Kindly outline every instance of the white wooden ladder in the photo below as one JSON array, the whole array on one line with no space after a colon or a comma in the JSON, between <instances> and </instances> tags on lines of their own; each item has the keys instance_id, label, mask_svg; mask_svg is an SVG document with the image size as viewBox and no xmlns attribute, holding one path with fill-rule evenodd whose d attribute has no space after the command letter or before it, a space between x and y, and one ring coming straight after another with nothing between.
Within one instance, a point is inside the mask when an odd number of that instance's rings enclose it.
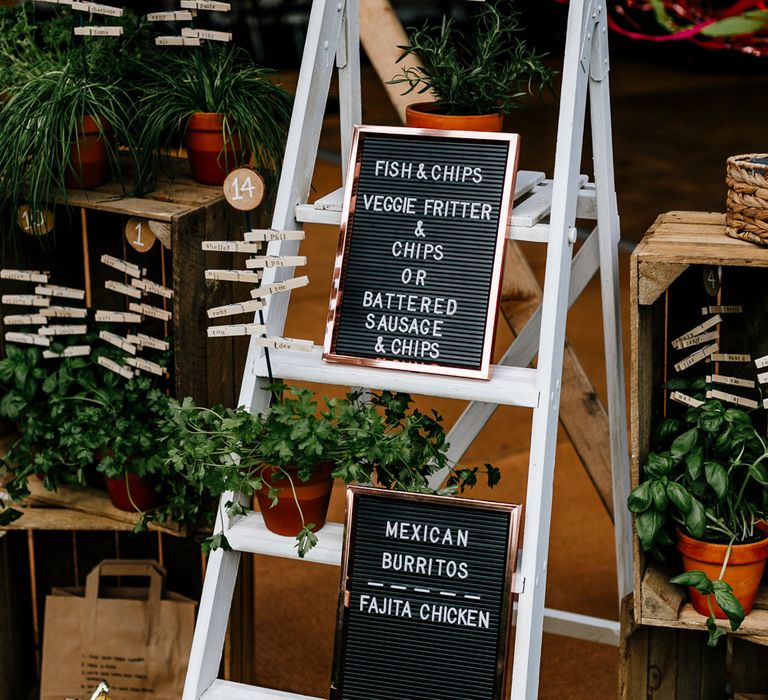
<instances>
[{"instance_id":1,"label":"white wooden ladder","mask_svg":"<svg viewBox=\"0 0 768 700\"><path fill-rule=\"evenodd\" d=\"M509 239L541 242L548 247L542 305L506 352L489 381L438 377L421 374L323 363L319 346L309 353L286 350L269 351L273 376L291 380L395 390L469 401L468 406L449 434L450 456L459 460L500 403L533 409L523 546L518 568L516 635L511 695L514 700L537 698L543 630L617 645L618 623L544 609L565 328L568 309L600 268L608 390L619 600L629 592L631 584L631 528L625 505L629 477L619 296L618 256L619 226L613 176L605 0L570 0L554 177L546 181L543 173L519 172L517 180L516 203L509 225ZM305 223L340 225L342 190L307 204L331 76L336 67L339 74L343 163L349 152L353 124L361 123L358 0L314 0L312 7L272 229L293 230ZM256 699L309 700L305 696L217 680L241 551L295 558L294 540L268 533L258 512L236 520L219 519L233 551L216 550L209 559L183 700ZM251 343L239 402L255 412L266 410L269 401L267 365L263 349ZM320 533L318 546L306 557L309 561L340 565L342 526L328 523ZM282 336L289 301L288 291L271 297L266 312L267 336ZM588 92L594 157L594 185L579 175ZM577 218L597 220L597 225L574 257ZM300 245L297 241L270 242L268 255L296 255ZM293 268L267 268L263 285L293 277ZM538 353L536 370L527 366Z\"/></svg>"}]
</instances>

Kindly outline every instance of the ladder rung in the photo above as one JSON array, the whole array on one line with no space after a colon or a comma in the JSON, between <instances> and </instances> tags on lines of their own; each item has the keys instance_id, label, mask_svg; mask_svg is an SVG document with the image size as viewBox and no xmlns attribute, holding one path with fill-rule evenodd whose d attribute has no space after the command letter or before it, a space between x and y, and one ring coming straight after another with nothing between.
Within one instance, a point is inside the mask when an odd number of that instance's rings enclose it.
<instances>
[{"instance_id":1,"label":"ladder rung","mask_svg":"<svg viewBox=\"0 0 768 700\"><path fill-rule=\"evenodd\" d=\"M529 196L524 201L515 204L509 220L510 226L528 228L533 227L549 215L552 204L553 182L549 180L536 186ZM588 181L588 177L580 174L578 182L579 191Z\"/></svg>"},{"instance_id":2,"label":"ladder rung","mask_svg":"<svg viewBox=\"0 0 768 700\"><path fill-rule=\"evenodd\" d=\"M270 350L270 362L273 376L292 381L305 381L346 386L361 386L373 389L399 391L414 394L422 394L447 398L536 408L539 404L539 391L537 385L537 373L535 369L493 365L490 381L389 369L361 367L349 364L326 363L322 359L322 348L316 345L311 352L284 350ZM257 362L255 370L257 376L268 377L267 364L263 355Z\"/></svg>"},{"instance_id":3,"label":"ladder rung","mask_svg":"<svg viewBox=\"0 0 768 700\"><path fill-rule=\"evenodd\" d=\"M319 698L271 689L241 684L217 679L201 697L201 700L322 700Z\"/></svg>"},{"instance_id":4,"label":"ladder rung","mask_svg":"<svg viewBox=\"0 0 768 700\"><path fill-rule=\"evenodd\" d=\"M261 513L253 512L240 519L226 530L228 544L236 551L295 559L299 561L296 549L296 538L278 535L268 530L265 525ZM304 557L303 561L339 566L341 562L341 554L343 539L343 525L339 523L327 523L318 533L318 544Z\"/></svg>"}]
</instances>

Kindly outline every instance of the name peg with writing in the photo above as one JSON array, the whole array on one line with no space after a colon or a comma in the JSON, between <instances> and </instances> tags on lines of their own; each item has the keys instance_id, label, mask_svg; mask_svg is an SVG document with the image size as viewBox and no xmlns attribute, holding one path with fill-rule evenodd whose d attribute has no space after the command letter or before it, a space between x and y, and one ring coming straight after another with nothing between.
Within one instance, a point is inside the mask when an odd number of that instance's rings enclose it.
<instances>
[{"instance_id":1,"label":"name peg with writing","mask_svg":"<svg viewBox=\"0 0 768 700\"><path fill-rule=\"evenodd\" d=\"M137 313L164 321L168 321L172 319L172 313L163 309L146 304L140 304L132 302L129 305L129 310Z\"/></svg>"},{"instance_id":2,"label":"name peg with writing","mask_svg":"<svg viewBox=\"0 0 768 700\"><path fill-rule=\"evenodd\" d=\"M142 295L141 290L136 288L135 286L131 286L112 280L107 280L104 285L106 289L127 296L138 299L140 299Z\"/></svg>"},{"instance_id":3,"label":"name peg with writing","mask_svg":"<svg viewBox=\"0 0 768 700\"><path fill-rule=\"evenodd\" d=\"M255 299L264 297L269 295L307 286L309 283L309 279L306 275L300 277L270 284L251 290L251 297Z\"/></svg>"},{"instance_id":4,"label":"name peg with writing","mask_svg":"<svg viewBox=\"0 0 768 700\"><path fill-rule=\"evenodd\" d=\"M15 305L41 307L46 307L50 305L50 298L33 295L15 294L6 294L0 297L0 302L9 305Z\"/></svg>"},{"instance_id":5,"label":"name peg with writing","mask_svg":"<svg viewBox=\"0 0 768 700\"><path fill-rule=\"evenodd\" d=\"M50 359L66 357L88 356L91 352L91 347L88 345L74 345L66 348L61 352L56 352L49 350L43 351L43 357L46 359Z\"/></svg>"},{"instance_id":6,"label":"name peg with writing","mask_svg":"<svg viewBox=\"0 0 768 700\"><path fill-rule=\"evenodd\" d=\"M41 295L78 300L83 300L85 297L85 291L83 290L55 285L48 285L46 286L37 286L35 289L35 293Z\"/></svg>"},{"instance_id":7,"label":"name peg with writing","mask_svg":"<svg viewBox=\"0 0 768 700\"><path fill-rule=\"evenodd\" d=\"M7 342L15 343L28 344L46 347L50 346L51 342L50 338L35 334L15 332L6 332L4 337Z\"/></svg>"},{"instance_id":8,"label":"name peg with writing","mask_svg":"<svg viewBox=\"0 0 768 700\"><path fill-rule=\"evenodd\" d=\"M131 379L134 375L133 370L129 367L121 365L107 357L100 356L96 359L98 364L115 373L127 379Z\"/></svg>"},{"instance_id":9,"label":"name peg with writing","mask_svg":"<svg viewBox=\"0 0 768 700\"><path fill-rule=\"evenodd\" d=\"M141 348L149 348L162 351L167 351L171 345L166 341L162 340L140 333L135 335L131 334L127 334L127 340L131 343Z\"/></svg>"},{"instance_id":10,"label":"name peg with writing","mask_svg":"<svg viewBox=\"0 0 768 700\"><path fill-rule=\"evenodd\" d=\"M99 337L106 342L123 350L135 356L138 348L127 339L108 331L102 330L99 333Z\"/></svg>"},{"instance_id":11,"label":"name peg with writing","mask_svg":"<svg viewBox=\"0 0 768 700\"><path fill-rule=\"evenodd\" d=\"M47 317L54 318L87 318L87 309L74 307L52 306L41 308L40 314Z\"/></svg>"},{"instance_id":12,"label":"name peg with writing","mask_svg":"<svg viewBox=\"0 0 768 700\"><path fill-rule=\"evenodd\" d=\"M135 313L119 312L97 310L95 314L95 320L98 322L132 323L141 323L141 316Z\"/></svg>"},{"instance_id":13,"label":"name peg with writing","mask_svg":"<svg viewBox=\"0 0 768 700\"><path fill-rule=\"evenodd\" d=\"M158 364L141 357L130 357L125 359L126 363L131 366L143 371L160 376L164 374L165 372L164 368Z\"/></svg>"},{"instance_id":14,"label":"name peg with writing","mask_svg":"<svg viewBox=\"0 0 768 700\"><path fill-rule=\"evenodd\" d=\"M288 267L296 267L306 265L308 259L304 256L261 256L246 259L246 267L250 269Z\"/></svg>"},{"instance_id":15,"label":"name peg with writing","mask_svg":"<svg viewBox=\"0 0 768 700\"><path fill-rule=\"evenodd\" d=\"M240 324L236 325L227 325L208 327L207 333L208 337L254 336L258 336L266 332L266 326L257 324Z\"/></svg>"},{"instance_id":16,"label":"name peg with writing","mask_svg":"<svg viewBox=\"0 0 768 700\"><path fill-rule=\"evenodd\" d=\"M48 325L38 329L38 334L45 336L76 335L83 335L87 333L87 326L83 324L81 325Z\"/></svg>"},{"instance_id":17,"label":"name peg with writing","mask_svg":"<svg viewBox=\"0 0 768 700\"><path fill-rule=\"evenodd\" d=\"M261 279L261 273L235 270L215 270L205 270L205 279L224 281L229 281L253 283L258 283Z\"/></svg>"},{"instance_id":18,"label":"name peg with writing","mask_svg":"<svg viewBox=\"0 0 768 700\"><path fill-rule=\"evenodd\" d=\"M47 283L49 280L49 274L44 272L29 270L7 269L0 269L0 279L5 279L9 280L33 282L38 283Z\"/></svg>"},{"instance_id":19,"label":"name peg with writing","mask_svg":"<svg viewBox=\"0 0 768 700\"><path fill-rule=\"evenodd\" d=\"M145 292L157 295L168 299L172 299L174 295L173 290L169 288L148 280L136 279L132 279L131 284L132 286Z\"/></svg>"},{"instance_id":20,"label":"name peg with writing","mask_svg":"<svg viewBox=\"0 0 768 700\"><path fill-rule=\"evenodd\" d=\"M103 254L100 259L101 263L112 268L136 278L141 277L141 270L138 265L129 262L113 256L105 254Z\"/></svg>"},{"instance_id":21,"label":"name peg with writing","mask_svg":"<svg viewBox=\"0 0 768 700\"><path fill-rule=\"evenodd\" d=\"M229 252L234 253L239 252L243 253L256 254L260 253L264 249L261 245L253 243L245 243L238 241L204 241L202 244L202 251L219 252Z\"/></svg>"},{"instance_id":22,"label":"name peg with writing","mask_svg":"<svg viewBox=\"0 0 768 700\"><path fill-rule=\"evenodd\" d=\"M265 307L265 301L258 299L254 300L217 307L212 308L207 311L208 318L216 318L234 315L244 313L252 313L260 310Z\"/></svg>"},{"instance_id":23,"label":"name peg with writing","mask_svg":"<svg viewBox=\"0 0 768 700\"><path fill-rule=\"evenodd\" d=\"M2 318L5 325L38 325L47 324L48 320L45 316L37 314L27 314L23 315L8 315Z\"/></svg>"},{"instance_id":24,"label":"name peg with writing","mask_svg":"<svg viewBox=\"0 0 768 700\"><path fill-rule=\"evenodd\" d=\"M244 234L244 240L247 242L267 242L276 241L301 240L305 240L305 232L301 230L278 231L267 229L254 229Z\"/></svg>"},{"instance_id":25,"label":"name peg with writing","mask_svg":"<svg viewBox=\"0 0 768 700\"><path fill-rule=\"evenodd\" d=\"M122 36L124 31L122 26L76 26L73 33L77 36L90 36L113 37Z\"/></svg>"}]
</instances>

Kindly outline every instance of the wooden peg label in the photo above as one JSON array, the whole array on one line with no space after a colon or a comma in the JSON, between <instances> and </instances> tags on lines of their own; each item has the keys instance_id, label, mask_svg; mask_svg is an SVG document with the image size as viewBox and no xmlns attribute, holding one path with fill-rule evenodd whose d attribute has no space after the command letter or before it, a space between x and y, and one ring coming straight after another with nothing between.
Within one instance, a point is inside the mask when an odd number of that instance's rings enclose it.
<instances>
[{"instance_id":1,"label":"wooden peg label","mask_svg":"<svg viewBox=\"0 0 768 700\"><path fill-rule=\"evenodd\" d=\"M77 36L91 36L114 37L121 36L123 33L123 27L119 26L76 26L73 33Z\"/></svg>"},{"instance_id":2,"label":"wooden peg label","mask_svg":"<svg viewBox=\"0 0 768 700\"><path fill-rule=\"evenodd\" d=\"M88 345L78 345L76 346L69 346L59 353L53 351L47 350L43 352L43 357L49 359L65 357L88 356L91 352L91 347Z\"/></svg>"},{"instance_id":3,"label":"wooden peg label","mask_svg":"<svg viewBox=\"0 0 768 700\"><path fill-rule=\"evenodd\" d=\"M695 407L701 406L704 402L689 396L678 391L673 391L670 395L670 399L677 402L688 406Z\"/></svg>"},{"instance_id":4,"label":"wooden peg label","mask_svg":"<svg viewBox=\"0 0 768 700\"><path fill-rule=\"evenodd\" d=\"M164 298L170 299L173 298L174 293L172 289L163 286L149 280L134 279L130 281L132 286L145 292L155 294Z\"/></svg>"},{"instance_id":5,"label":"wooden peg label","mask_svg":"<svg viewBox=\"0 0 768 700\"><path fill-rule=\"evenodd\" d=\"M85 291L80 289L64 287L56 285L48 285L46 286L38 286L34 289L36 294L69 299L82 300L85 298Z\"/></svg>"},{"instance_id":6,"label":"wooden peg label","mask_svg":"<svg viewBox=\"0 0 768 700\"><path fill-rule=\"evenodd\" d=\"M99 332L99 337L106 342L123 350L133 355L135 355L137 351L137 347L128 341L127 339L108 331L103 330Z\"/></svg>"},{"instance_id":7,"label":"wooden peg label","mask_svg":"<svg viewBox=\"0 0 768 700\"><path fill-rule=\"evenodd\" d=\"M103 254L100 259L101 263L125 273L133 277L137 278L141 277L141 271L138 265L126 261L107 254Z\"/></svg>"},{"instance_id":8,"label":"wooden peg label","mask_svg":"<svg viewBox=\"0 0 768 700\"><path fill-rule=\"evenodd\" d=\"M34 345L46 347L50 346L51 342L50 338L35 334L15 332L5 332L5 340L8 342Z\"/></svg>"},{"instance_id":9,"label":"wooden peg label","mask_svg":"<svg viewBox=\"0 0 768 700\"><path fill-rule=\"evenodd\" d=\"M201 44L200 38L196 38L177 36L172 35L170 36L165 36L155 37L155 44L158 46L194 46L199 47Z\"/></svg>"},{"instance_id":10,"label":"wooden peg label","mask_svg":"<svg viewBox=\"0 0 768 700\"><path fill-rule=\"evenodd\" d=\"M245 313L250 313L258 311L264 308L266 302L257 299L249 301L212 308L207 311L208 318L216 318Z\"/></svg>"},{"instance_id":11,"label":"wooden peg label","mask_svg":"<svg viewBox=\"0 0 768 700\"><path fill-rule=\"evenodd\" d=\"M261 280L261 272L254 272L235 270L205 270L205 278L213 280L257 283Z\"/></svg>"},{"instance_id":12,"label":"wooden peg label","mask_svg":"<svg viewBox=\"0 0 768 700\"><path fill-rule=\"evenodd\" d=\"M717 340L718 335L718 331L712 331L707 333L703 333L699 335L695 335L681 340L677 340L673 342L673 346L676 349L683 349L708 342Z\"/></svg>"},{"instance_id":13,"label":"wooden peg label","mask_svg":"<svg viewBox=\"0 0 768 700\"><path fill-rule=\"evenodd\" d=\"M223 184L223 192L228 203L234 208L241 211L249 211L255 209L262 203L265 193L265 181L259 173L251 168L242 167L234 170L228 174ZM202 38L208 38L202 36L198 34Z\"/></svg>"},{"instance_id":14,"label":"wooden peg label","mask_svg":"<svg viewBox=\"0 0 768 700\"><path fill-rule=\"evenodd\" d=\"M712 355L712 361L717 362L748 362L751 360L751 356L748 354L726 353L716 353Z\"/></svg>"},{"instance_id":15,"label":"wooden peg label","mask_svg":"<svg viewBox=\"0 0 768 700\"><path fill-rule=\"evenodd\" d=\"M123 17L123 8L110 6L89 2L81 2L77 0L73 0L71 6L73 10L88 12L90 14L96 14L115 17Z\"/></svg>"},{"instance_id":16,"label":"wooden peg label","mask_svg":"<svg viewBox=\"0 0 768 700\"><path fill-rule=\"evenodd\" d=\"M111 280L107 280L105 283L105 288L112 291L134 298L139 299L141 298L141 290L136 288L135 286L131 286Z\"/></svg>"},{"instance_id":17,"label":"wooden peg label","mask_svg":"<svg viewBox=\"0 0 768 700\"><path fill-rule=\"evenodd\" d=\"M144 253L150 250L157 239L154 233L150 230L149 220L142 218L130 218L126 224L125 229L125 236L129 245L140 253Z\"/></svg>"},{"instance_id":18,"label":"wooden peg label","mask_svg":"<svg viewBox=\"0 0 768 700\"><path fill-rule=\"evenodd\" d=\"M716 399L742 407L750 409L758 408L758 402L755 400L716 390L710 390L706 394L707 398Z\"/></svg>"},{"instance_id":19,"label":"wooden peg label","mask_svg":"<svg viewBox=\"0 0 768 700\"><path fill-rule=\"evenodd\" d=\"M250 269L289 267L296 267L306 265L308 259L304 256L258 256L246 260L246 267Z\"/></svg>"},{"instance_id":20,"label":"wooden peg label","mask_svg":"<svg viewBox=\"0 0 768 700\"><path fill-rule=\"evenodd\" d=\"M147 21L152 22L190 21L197 15L193 11L182 10L180 11L169 11L148 13L146 16Z\"/></svg>"},{"instance_id":21,"label":"wooden peg label","mask_svg":"<svg viewBox=\"0 0 768 700\"><path fill-rule=\"evenodd\" d=\"M314 347L313 341L309 340L288 338L272 337L267 337L263 338L253 338L254 345L280 350L289 350L305 352L311 352Z\"/></svg>"},{"instance_id":22,"label":"wooden peg label","mask_svg":"<svg viewBox=\"0 0 768 700\"><path fill-rule=\"evenodd\" d=\"M87 333L87 325L50 325L39 328L38 332L40 335L49 336L72 335L83 335Z\"/></svg>"},{"instance_id":23,"label":"wooden peg label","mask_svg":"<svg viewBox=\"0 0 768 700\"><path fill-rule=\"evenodd\" d=\"M757 368L763 368L768 367L768 355L755 359L755 364Z\"/></svg>"},{"instance_id":24,"label":"wooden peg label","mask_svg":"<svg viewBox=\"0 0 768 700\"><path fill-rule=\"evenodd\" d=\"M51 210L44 206L40 207L34 213L28 204L24 204L19 207L17 214L17 220L18 224L25 233L31 235L45 235L51 232L55 226L55 215Z\"/></svg>"},{"instance_id":25,"label":"wooden peg label","mask_svg":"<svg viewBox=\"0 0 768 700\"><path fill-rule=\"evenodd\" d=\"M100 356L96 359L98 364L113 372L122 376L127 379L131 379L134 375L133 370L129 367L121 365L107 357Z\"/></svg>"},{"instance_id":26,"label":"wooden peg label","mask_svg":"<svg viewBox=\"0 0 768 700\"><path fill-rule=\"evenodd\" d=\"M744 379L736 377L715 374L707 377L708 382L713 383L734 386L748 388L754 388L756 383L752 380Z\"/></svg>"},{"instance_id":27,"label":"wooden peg label","mask_svg":"<svg viewBox=\"0 0 768 700\"><path fill-rule=\"evenodd\" d=\"M211 11L229 12L231 8L231 4L226 2L222 2L214 0L180 0L180 7L186 9L193 9Z\"/></svg>"},{"instance_id":28,"label":"wooden peg label","mask_svg":"<svg viewBox=\"0 0 768 700\"><path fill-rule=\"evenodd\" d=\"M675 370L679 372L692 366L700 361L705 359L714 353L719 349L717 344L713 344L695 352L683 360L674 365Z\"/></svg>"},{"instance_id":29,"label":"wooden peg label","mask_svg":"<svg viewBox=\"0 0 768 700\"><path fill-rule=\"evenodd\" d=\"M53 318L87 318L87 309L72 307L50 306L41 309L40 314L46 317Z\"/></svg>"},{"instance_id":30,"label":"wooden peg label","mask_svg":"<svg viewBox=\"0 0 768 700\"><path fill-rule=\"evenodd\" d=\"M261 245L252 243L245 243L238 241L204 241L202 244L202 251L219 252L229 252L233 253L238 252L256 254L262 252L263 248Z\"/></svg>"},{"instance_id":31,"label":"wooden peg label","mask_svg":"<svg viewBox=\"0 0 768 700\"><path fill-rule=\"evenodd\" d=\"M702 307L702 315L711 314L736 314L743 313L743 306L739 305L714 305L712 306Z\"/></svg>"},{"instance_id":32,"label":"wooden peg label","mask_svg":"<svg viewBox=\"0 0 768 700\"><path fill-rule=\"evenodd\" d=\"M719 315L715 315L701 324L695 327L672 341L673 347L678 348L679 344L683 341L703 333L713 327L721 323L722 319Z\"/></svg>"},{"instance_id":33,"label":"wooden peg label","mask_svg":"<svg viewBox=\"0 0 768 700\"><path fill-rule=\"evenodd\" d=\"M172 319L172 313L168 311L146 304L140 304L132 302L129 305L129 310L146 316L164 321L168 321Z\"/></svg>"},{"instance_id":34,"label":"wooden peg label","mask_svg":"<svg viewBox=\"0 0 768 700\"><path fill-rule=\"evenodd\" d=\"M0 272L0 279L31 282L44 284L48 282L49 278L49 274L47 273L31 270L3 269Z\"/></svg>"},{"instance_id":35,"label":"wooden peg label","mask_svg":"<svg viewBox=\"0 0 768 700\"><path fill-rule=\"evenodd\" d=\"M135 335L129 334L127 336L127 340L131 343L143 348L147 347L153 349L162 351L166 351L170 348L169 342L139 333Z\"/></svg>"},{"instance_id":36,"label":"wooden peg label","mask_svg":"<svg viewBox=\"0 0 768 700\"><path fill-rule=\"evenodd\" d=\"M250 294L252 298L259 298L273 294L299 288L309 284L309 280L307 276L300 277L280 282L273 283L251 290Z\"/></svg>"},{"instance_id":37,"label":"wooden peg label","mask_svg":"<svg viewBox=\"0 0 768 700\"><path fill-rule=\"evenodd\" d=\"M141 323L141 316L135 313L119 312L97 310L95 314L95 320L98 322L134 323Z\"/></svg>"},{"instance_id":38,"label":"wooden peg label","mask_svg":"<svg viewBox=\"0 0 768 700\"><path fill-rule=\"evenodd\" d=\"M250 336L263 334L266 330L265 326L256 324L241 324L237 325L227 325L208 327L207 333L208 337Z\"/></svg>"},{"instance_id":39,"label":"wooden peg label","mask_svg":"<svg viewBox=\"0 0 768 700\"><path fill-rule=\"evenodd\" d=\"M141 357L130 357L125 359L127 364L143 371L158 375L164 375L164 368L158 364Z\"/></svg>"},{"instance_id":40,"label":"wooden peg label","mask_svg":"<svg viewBox=\"0 0 768 700\"><path fill-rule=\"evenodd\" d=\"M48 320L44 315L31 315L27 314L25 315L8 315L2 318L5 325L38 325L47 324Z\"/></svg>"},{"instance_id":41,"label":"wooden peg label","mask_svg":"<svg viewBox=\"0 0 768 700\"><path fill-rule=\"evenodd\" d=\"M282 231L266 230L252 230L244 234L244 240L248 242L266 242L292 240L304 240L306 233L302 230Z\"/></svg>"},{"instance_id":42,"label":"wooden peg label","mask_svg":"<svg viewBox=\"0 0 768 700\"><path fill-rule=\"evenodd\" d=\"M40 307L46 307L50 305L50 298L34 295L12 294L7 294L1 296L0 300L3 304L14 305L18 305Z\"/></svg>"}]
</instances>

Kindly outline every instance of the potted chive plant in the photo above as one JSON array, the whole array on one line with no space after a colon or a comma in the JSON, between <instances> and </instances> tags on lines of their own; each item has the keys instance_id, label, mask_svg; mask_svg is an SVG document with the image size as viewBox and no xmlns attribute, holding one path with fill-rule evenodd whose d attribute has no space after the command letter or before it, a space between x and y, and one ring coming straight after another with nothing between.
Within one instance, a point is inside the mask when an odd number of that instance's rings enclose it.
<instances>
[{"instance_id":1,"label":"potted chive plant","mask_svg":"<svg viewBox=\"0 0 768 700\"><path fill-rule=\"evenodd\" d=\"M530 48L522 38L518 12L511 0L486 0L469 19L466 29L462 30L453 19L444 16L439 26L425 25L420 28L408 28L408 45L399 47L404 51L397 62L413 55L420 60L420 65L404 67L389 83L408 87L404 94L432 95L434 101L417 103L407 106L406 124L413 127L489 131L502 131L503 117L521 106L523 97L552 82L555 73L542 63L543 56Z\"/></svg>"},{"instance_id":2,"label":"potted chive plant","mask_svg":"<svg viewBox=\"0 0 768 700\"><path fill-rule=\"evenodd\" d=\"M673 583L687 586L694 609L707 618L710 646L726 632L714 623L717 618L728 619L733 630L737 630L752 607L768 555L768 541L760 523L768 514L768 445L765 437L754 428L749 414L736 408L727 408L718 400L704 401L703 380L686 389L692 395L702 397L702 404L679 416L666 418L655 428L652 450L642 468L642 482L630 492L628 507L635 516L636 530L643 550L664 559L664 548L675 543L681 554L685 573L672 578Z\"/></svg>"},{"instance_id":3,"label":"potted chive plant","mask_svg":"<svg viewBox=\"0 0 768 700\"><path fill-rule=\"evenodd\" d=\"M169 431L169 457L175 468L203 486L214 497L230 491L257 497L266 527L279 534L296 536L299 556L303 557L317 542L316 531L323 527L334 477L348 483L357 481L400 490L430 492L429 477L449 464L446 453L445 435L439 416L429 416L411 407L411 398L406 394L383 392L363 401L361 393L353 393L342 399L325 399L323 409L307 389L272 386L274 401L266 414L252 414L244 409L198 408L189 400L176 404L174 422ZM476 484L480 468L452 466L451 475L441 493L452 494ZM492 465L484 465L489 484L496 485L501 474ZM241 515L245 510L239 502L228 504L229 516ZM218 532L208 541L215 546L225 546L225 536Z\"/></svg>"},{"instance_id":4,"label":"potted chive plant","mask_svg":"<svg viewBox=\"0 0 768 700\"><path fill-rule=\"evenodd\" d=\"M273 178L282 157L292 103L290 95L278 85L274 72L255 65L244 51L235 47L210 42L198 48L166 51L158 54L146 65L141 95L137 104L137 118L142 126L140 138L141 149L145 163L143 171L150 174L156 170L152 162L158 155L170 152L184 143L194 179L204 184L221 185L230 170L252 161L267 179Z\"/></svg>"}]
</instances>

